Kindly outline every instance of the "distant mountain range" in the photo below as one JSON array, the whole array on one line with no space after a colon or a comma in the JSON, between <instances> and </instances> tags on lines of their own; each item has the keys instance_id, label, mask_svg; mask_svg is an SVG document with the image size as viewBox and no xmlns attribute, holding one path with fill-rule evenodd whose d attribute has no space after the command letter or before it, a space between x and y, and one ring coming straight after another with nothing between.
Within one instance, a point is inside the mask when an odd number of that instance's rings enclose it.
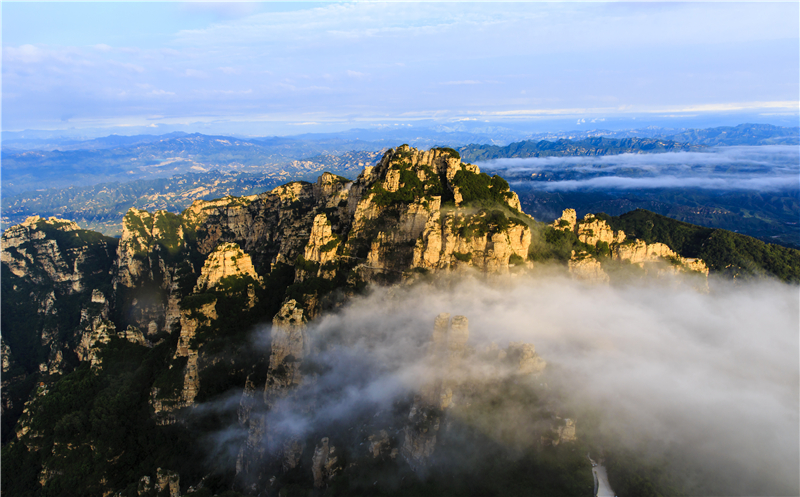
<instances>
[{"instance_id":1,"label":"distant mountain range","mask_svg":"<svg viewBox=\"0 0 800 497\"><path fill-rule=\"evenodd\" d=\"M29 216L37 214L49 216L53 215L78 222L82 226L109 235L120 235L123 215L132 207L151 210L164 210L178 213L188 208L194 200L208 200L229 196L241 196L264 192L289 181L313 179L326 170L352 179L366 166L378 161L381 154L377 152L351 152L339 155L322 155L303 160L297 160L255 173L243 171L221 171L216 169L206 172L202 171L177 174L168 178L153 178L122 182L106 182L93 185L46 189L3 198L2 223L4 227L22 222Z\"/></svg>"},{"instance_id":2,"label":"distant mountain range","mask_svg":"<svg viewBox=\"0 0 800 497\"><path fill-rule=\"evenodd\" d=\"M614 155L624 153L650 153L688 151L698 151L704 148L701 146L649 138L633 138L615 139L599 137L594 137L576 141L563 139L554 142L543 140L539 141L531 140L513 143L503 147L495 145L469 145L458 149L464 160L475 162L501 158L516 158L570 156L591 156Z\"/></svg>"}]
</instances>

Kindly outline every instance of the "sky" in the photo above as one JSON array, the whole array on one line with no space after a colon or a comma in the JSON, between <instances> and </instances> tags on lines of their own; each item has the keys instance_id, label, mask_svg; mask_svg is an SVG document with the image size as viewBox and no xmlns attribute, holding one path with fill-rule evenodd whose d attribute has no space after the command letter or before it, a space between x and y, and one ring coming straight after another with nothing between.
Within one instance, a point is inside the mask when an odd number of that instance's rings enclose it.
<instances>
[{"instance_id":1,"label":"sky","mask_svg":"<svg viewBox=\"0 0 800 497\"><path fill-rule=\"evenodd\" d=\"M395 123L448 122L463 120L513 122L560 119L581 125L580 120L626 118L677 118L740 112L763 116L763 120L797 119L800 72L800 10L797 3L368 3L136 3L2 2L2 130L135 127L201 123L251 123L287 134Z\"/></svg>"}]
</instances>

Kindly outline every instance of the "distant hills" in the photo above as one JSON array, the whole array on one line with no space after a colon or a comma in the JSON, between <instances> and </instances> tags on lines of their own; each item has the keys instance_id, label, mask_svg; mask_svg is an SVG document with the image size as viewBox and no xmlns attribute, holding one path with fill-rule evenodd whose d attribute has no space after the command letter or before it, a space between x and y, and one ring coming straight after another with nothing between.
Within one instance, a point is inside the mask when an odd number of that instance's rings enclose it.
<instances>
[{"instance_id":1,"label":"distant hills","mask_svg":"<svg viewBox=\"0 0 800 497\"><path fill-rule=\"evenodd\" d=\"M612 155L624 153L649 153L687 151L696 151L703 150L701 146L649 138L633 138L615 139L596 137L576 141L563 139L554 142L543 140L539 141L531 140L513 143L506 146L488 145L469 145L458 149L463 159L472 162L503 158L550 157L561 156L593 156Z\"/></svg>"},{"instance_id":2,"label":"distant hills","mask_svg":"<svg viewBox=\"0 0 800 497\"><path fill-rule=\"evenodd\" d=\"M154 140L143 139L111 148L102 148L103 144L114 143L116 139L108 141L90 140L90 149L9 151L2 151L3 177L2 189L4 197L27 191L72 186L86 186L103 182L126 181L165 177L192 172L205 172L215 169L225 172L248 172L252 173L277 172L295 160L323 155L340 155L355 150L373 152L375 147L364 147L362 143L357 144L295 141L279 138L267 140L243 140L231 137L194 134L170 135Z\"/></svg>"},{"instance_id":3,"label":"distant hills","mask_svg":"<svg viewBox=\"0 0 800 497\"><path fill-rule=\"evenodd\" d=\"M110 235L119 235L122 219L131 206L140 209L180 212L190 206L194 200L207 200L229 196L241 196L264 192L289 181L314 179L325 170L354 179L364 167L377 161L382 154L375 152L351 152L339 155L320 155L304 160L297 160L254 173L242 171L202 171L177 174L168 178L152 178L121 182L106 182L93 185L46 189L3 198L2 222L4 228L22 222L29 216L35 215L56 216L76 221L82 226Z\"/></svg>"},{"instance_id":4,"label":"distant hills","mask_svg":"<svg viewBox=\"0 0 800 497\"><path fill-rule=\"evenodd\" d=\"M734 127L720 127L704 129L690 129L674 134L666 136L665 139L681 142L710 146L761 145L795 145L800 144L800 127L781 127L764 124L742 124Z\"/></svg>"}]
</instances>

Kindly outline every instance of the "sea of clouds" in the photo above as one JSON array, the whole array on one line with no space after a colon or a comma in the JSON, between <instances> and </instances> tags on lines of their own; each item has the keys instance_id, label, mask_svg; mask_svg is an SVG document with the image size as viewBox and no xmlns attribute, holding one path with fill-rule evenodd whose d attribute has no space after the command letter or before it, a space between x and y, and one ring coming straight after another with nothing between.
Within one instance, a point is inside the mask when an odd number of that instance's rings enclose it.
<instances>
[{"instance_id":1,"label":"sea of clouds","mask_svg":"<svg viewBox=\"0 0 800 497\"><path fill-rule=\"evenodd\" d=\"M768 191L797 190L800 186L800 146L775 146L745 146L712 148L703 152L673 152L653 154L627 154L591 157L560 157L499 159L478 163L482 171L506 177L510 182L548 191L660 189L665 188L695 188L720 191Z\"/></svg>"},{"instance_id":2,"label":"sea of clouds","mask_svg":"<svg viewBox=\"0 0 800 497\"><path fill-rule=\"evenodd\" d=\"M708 292L667 279L592 286L555 274L536 276L486 280L482 277L444 278L435 283L388 289L380 288L309 324L308 331L316 374L311 380L266 412L267 424L290 437L322 433L386 410L437 378L426 356L435 316L444 312L469 318L470 345L478 350L492 342L503 348L511 342L531 342L548 365L550 386L575 412L599 412L599 430L621 447L639 450L654 446L681 455L683 462L747 495L796 494L800 488L798 480L800 427L800 358L800 292L797 286L768 281L739 284L717 281ZM493 418L525 432L526 414L518 398L497 405ZM246 436L246 427L234 425L218 433L217 441L227 443L231 459ZM268 354L269 326L254 332L253 344ZM464 373L483 378L492 367L477 359ZM235 392L217 408L236 410L241 393Z\"/></svg>"}]
</instances>

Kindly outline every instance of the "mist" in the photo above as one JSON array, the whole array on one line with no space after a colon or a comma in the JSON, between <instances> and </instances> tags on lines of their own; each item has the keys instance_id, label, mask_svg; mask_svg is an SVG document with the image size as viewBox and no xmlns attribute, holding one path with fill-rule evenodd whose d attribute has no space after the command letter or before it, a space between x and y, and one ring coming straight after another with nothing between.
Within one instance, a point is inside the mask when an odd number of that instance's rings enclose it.
<instances>
[{"instance_id":1,"label":"mist","mask_svg":"<svg viewBox=\"0 0 800 497\"><path fill-rule=\"evenodd\" d=\"M504 175L510 182L548 191L603 190L657 189L664 188L695 188L718 191L776 191L800 188L800 149L796 146L776 146L728 147L711 148L706 152L675 152L652 154L626 154L591 157L557 157L500 159L478 163L483 171Z\"/></svg>"},{"instance_id":2,"label":"mist","mask_svg":"<svg viewBox=\"0 0 800 497\"><path fill-rule=\"evenodd\" d=\"M745 495L798 494L800 373L799 359L800 293L797 287L770 281L732 285L719 281L706 294L668 280L597 287L550 274L533 277L486 279L481 277L443 278L432 284L373 289L369 295L356 298L338 312L324 316L308 326L312 354L303 361L313 366L303 385L264 415L285 437L330 436L335 429L379 417L444 373L440 365L432 364L427 353L435 316L444 312L469 318L469 346L477 352L459 367L458 375L488 389L494 388L488 379L509 377L514 372L482 358L493 342L501 349L513 342L531 343L548 365L543 374L514 380L545 386L562 415L577 416L578 437L597 437L588 431L586 413L593 413L592 428L607 445L637 451L646 457L669 452L689 468L697 469ZM524 398L506 398L481 422L472 421L472 428L486 431L486 437L500 443L522 445L535 443ZM221 440L242 440L244 427L232 427L218 435ZM255 332L252 343L265 349L269 327ZM512 441L497 436L495 423L515 432ZM220 408L234 409L233 394ZM693 482L689 488L710 488L703 482Z\"/></svg>"}]
</instances>

